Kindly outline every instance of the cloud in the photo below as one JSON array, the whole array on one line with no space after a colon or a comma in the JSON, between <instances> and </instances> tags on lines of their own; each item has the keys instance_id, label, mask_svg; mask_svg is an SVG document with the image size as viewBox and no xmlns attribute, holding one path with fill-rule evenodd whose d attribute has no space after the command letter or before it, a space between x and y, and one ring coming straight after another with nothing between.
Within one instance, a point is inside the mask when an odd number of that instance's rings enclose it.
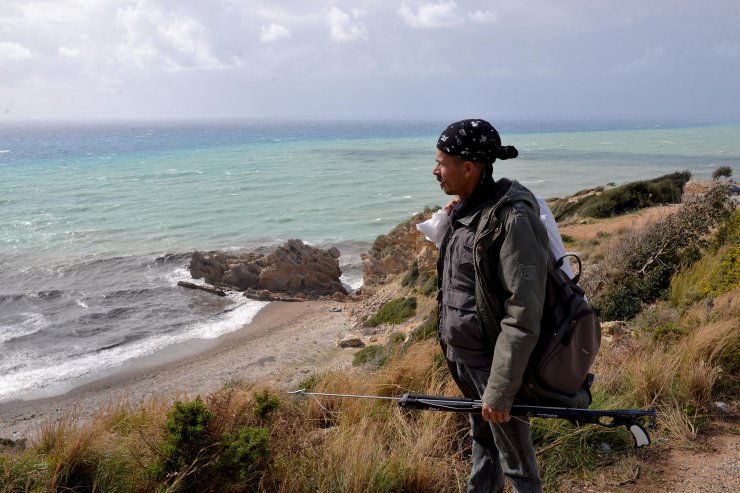
<instances>
[{"instance_id":1,"label":"cloud","mask_svg":"<svg viewBox=\"0 0 740 493\"><path fill-rule=\"evenodd\" d=\"M472 22L486 24L494 23L498 20L496 14L490 11L484 11L478 10L474 12L468 12L468 16Z\"/></svg>"},{"instance_id":2,"label":"cloud","mask_svg":"<svg viewBox=\"0 0 740 493\"><path fill-rule=\"evenodd\" d=\"M21 60L32 58L34 56L32 51L26 47L18 43L12 42L0 42L0 59Z\"/></svg>"},{"instance_id":3,"label":"cloud","mask_svg":"<svg viewBox=\"0 0 740 493\"><path fill-rule=\"evenodd\" d=\"M365 40L369 38L365 26L356 20L363 15L361 11L352 9L351 14L349 14L336 7L331 7L327 13L326 19L329 24L331 37L335 41L346 41Z\"/></svg>"},{"instance_id":4,"label":"cloud","mask_svg":"<svg viewBox=\"0 0 740 493\"><path fill-rule=\"evenodd\" d=\"M81 50L78 48L70 48L66 46L62 46L58 49L58 53L62 56L72 58L79 58L81 55Z\"/></svg>"},{"instance_id":5,"label":"cloud","mask_svg":"<svg viewBox=\"0 0 740 493\"><path fill-rule=\"evenodd\" d=\"M277 41L281 39L288 39L292 36L289 30L283 26L272 22L269 26L261 26L260 42L265 43L273 42Z\"/></svg>"},{"instance_id":6,"label":"cloud","mask_svg":"<svg viewBox=\"0 0 740 493\"><path fill-rule=\"evenodd\" d=\"M415 12L405 1L400 7L398 14L405 23L413 28L432 28L449 27L461 24L465 22L463 13L454 1L445 0L437 3L429 3L421 5Z\"/></svg>"},{"instance_id":7,"label":"cloud","mask_svg":"<svg viewBox=\"0 0 740 493\"><path fill-rule=\"evenodd\" d=\"M118 9L116 16L119 23L126 31L125 41L118 44L118 53L121 61L130 62L138 68L162 66L168 71L176 71L195 68L202 69L222 68L226 65L212 54L207 38L207 32L195 18L171 11L167 12L158 9L146 0L140 0L137 4Z\"/></svg>"}]
</instances>

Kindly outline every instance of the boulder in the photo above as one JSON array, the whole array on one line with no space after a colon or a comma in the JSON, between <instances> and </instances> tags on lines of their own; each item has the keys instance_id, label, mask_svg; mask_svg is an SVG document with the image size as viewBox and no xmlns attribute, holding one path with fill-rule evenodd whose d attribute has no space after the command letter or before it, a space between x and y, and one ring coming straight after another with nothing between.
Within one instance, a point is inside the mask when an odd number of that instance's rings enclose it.
<instances>
[{"instance_id":1,"label":"boulder","mask_svg":"<svg viewBox=\"0 0 740 493\"><path fill-rule=\"evenodd\" d=\"M337 343L337 346L341 348L361 348L366 347L364 343L360 338L356 336L351 334L347 334L344 338L340 339Z\"/></svg>"},{"instance_id":2,"label":"boulder","mask_svg":"<svg viewBox=\"0 0 740 493\"><path fill-rule=\"evenodd\" d=\"M430 218L435 210L429 209L412 217L412 218L396 227L387 234L378 236L368 252L362 255L364 287L383 285L396 276L407 271L415 260L420 271L435 273L438 250L433 242L426 240L425 236L417 230L416 225Z\"/></svg>"},{"instance_id":3,"label":"boulder","mask_svg":"<svg viewBox=\"0 0 740 493\"><path fill-rule=\"evenodd\" d=\"M217 251L202 253L197 251L193 253L189 268L193 278L202 278L209 284L262 294L266 292L273 294L277 293L294 297L305 295L310 297L331 296L337 293L343 296L346 292L339 279L341 272L337 259L340 253L335 247L328 251L312 247L299 240L290 240L270 253L253 252L241 253L228 253Z\"/></svg>"}]
</instances>

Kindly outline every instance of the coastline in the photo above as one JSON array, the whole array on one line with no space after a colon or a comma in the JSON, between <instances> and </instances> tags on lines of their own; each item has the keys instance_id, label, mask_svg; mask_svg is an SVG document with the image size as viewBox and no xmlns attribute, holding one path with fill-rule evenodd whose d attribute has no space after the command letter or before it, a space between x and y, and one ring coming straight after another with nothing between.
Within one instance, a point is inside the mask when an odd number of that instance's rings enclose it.
<instances>
[{"instance_id":1,"label":"coastline","mask_svg":"<svg viewBox=\"0 0 740 493\"><path fill-rule=\"evenodd\" d=\"M215 339L190 341L131 362L116 371L53 396L0 402L0 438L19 439L32 436L43 423L72 418L84 420L107 408L123 404L134 406L151 399L184 399L212 393L230 381L242 381L267 384L288 390L313 373L350 366L353 351L337 348L335 342L351 329L347 313L347 304L330 301L272 302L259 311L251 322L238 330Z\"/></svg>"}]
</instances>

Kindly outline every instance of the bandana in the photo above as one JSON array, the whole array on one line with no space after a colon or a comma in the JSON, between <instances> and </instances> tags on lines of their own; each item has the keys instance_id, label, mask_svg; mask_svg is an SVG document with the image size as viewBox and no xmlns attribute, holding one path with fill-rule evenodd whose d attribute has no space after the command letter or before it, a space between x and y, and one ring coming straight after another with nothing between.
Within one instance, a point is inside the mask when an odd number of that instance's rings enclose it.
<instances>
[{"instance_id":1,"label":"bandana","mask_svg":"<svg viewBox=\"0 0 740 493\"><path fill-rule=\"evenodd\" d=\"M450 155L485 164L492 164L497 159L510 159L518 157L518 152L514 146L502 146L498 131L488 122L480 119L471 119L456 122L448 126L439 137L437 144L437 148Z\"/></svg>"}]
</instances>

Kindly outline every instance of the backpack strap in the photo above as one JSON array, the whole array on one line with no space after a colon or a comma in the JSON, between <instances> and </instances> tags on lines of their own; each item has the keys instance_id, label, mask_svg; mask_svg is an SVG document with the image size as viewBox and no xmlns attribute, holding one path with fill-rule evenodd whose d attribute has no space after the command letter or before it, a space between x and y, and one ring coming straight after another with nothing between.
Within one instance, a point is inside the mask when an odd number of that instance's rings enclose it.
<instances>
[{"instance_id":1,"label":"backpack strap","mask_svg":"<svg viewBox=\"0 0 740 493\"><path fill-rule=\"evenodd\" d=\"M572 253L568 253L555 261L554 268L560 268L563 264L567 257L572 257L576 259L578 266L578 271L576 275L572 278L573 284L578 284L582 271L582 263L580 258L576 254Z\"/></svg>"}]
</instances>

